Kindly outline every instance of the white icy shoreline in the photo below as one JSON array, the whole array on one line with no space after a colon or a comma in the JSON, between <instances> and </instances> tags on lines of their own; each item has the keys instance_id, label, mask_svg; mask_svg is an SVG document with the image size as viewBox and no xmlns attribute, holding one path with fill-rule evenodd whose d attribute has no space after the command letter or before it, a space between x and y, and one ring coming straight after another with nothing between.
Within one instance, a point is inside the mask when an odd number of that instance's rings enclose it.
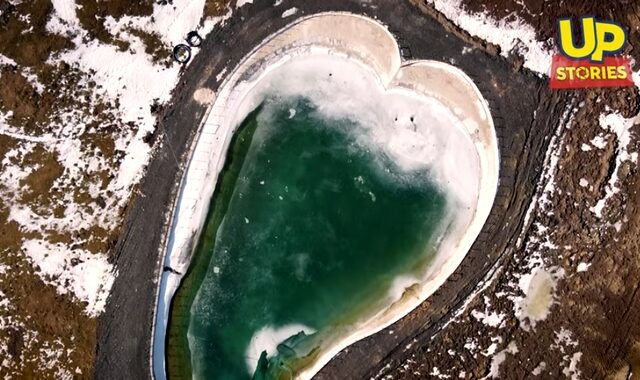
<instances>
[{"instance_id":1,"label":"white icy shoreline","mask_svg":"<svg viewBox=\"0 0 640 380\"><path fill-rule=\"evenodd\" d=\"M237 125L254 106L259 92L255 88L281 66L297 58L313 56L340 57L355 63L377 79L377 85L386 93L397 92L409 97L426 98L445 107L453 118L458 120L457 126L475 148L475 152L453 151L452 159L440 161L451 164L455 157L476 157L479 170L477 181L451 186L461 197L472 193L471 199L463 201L469 208L469 217L456 224L441 243L439 252L424 278L403 281L398 297L404 288L420 282L409 294L404 294L386 309L372 316L353 328L351 335L331 341L311 368L300 374L300 378L309 378L325 365L334 355L347 346L390 325L415 308L434 292L459 265L479 233L490 211L497 187L498 173L498 154L496 137L488 107L475 86L464 73L446 64L429 61L401 63L397 44L385 27L370 19L345 13L327 13L301 19L271 37L251 53L226 79L200 129L199 134L190 153L191 158L183 179L172 217L172 227L166 242L164 264L181 273L186 273L194 246L204 222L218 175L223 166L228 146ZM157 380L165 377L165 331L168 318L168 307L181 279L181 275L163 271L157 304L152 353L152 370ZM443 172L457 169L444 165Z\"/></svg>"}]
</instances>

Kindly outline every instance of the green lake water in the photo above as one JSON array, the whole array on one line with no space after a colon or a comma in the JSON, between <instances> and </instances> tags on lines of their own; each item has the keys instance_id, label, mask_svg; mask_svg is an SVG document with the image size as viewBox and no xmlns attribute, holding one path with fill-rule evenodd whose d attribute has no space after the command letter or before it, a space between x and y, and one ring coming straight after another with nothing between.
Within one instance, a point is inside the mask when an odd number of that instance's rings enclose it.
<instances>
[{"instance_id":1,"label":"green lake water","mask_svg":"<svg viewBox=\"0 0 640 380\"><path fill-rule=\"evenodd\" d=\"M192 377L207 379L285 379L315 358L324 340L347 333L350 325L386 301L394 280L399 276L421 272L434 254L437 234L441 232L446 205L446 197L432 181L428 170L404 171L388 158L381 148L367 142L365 129L356 121L326 117L307 99L268 99L244 120L232 142L191 267L173 300L167 343L167 370L170 378Z\"/></svg>"}]
</instances>

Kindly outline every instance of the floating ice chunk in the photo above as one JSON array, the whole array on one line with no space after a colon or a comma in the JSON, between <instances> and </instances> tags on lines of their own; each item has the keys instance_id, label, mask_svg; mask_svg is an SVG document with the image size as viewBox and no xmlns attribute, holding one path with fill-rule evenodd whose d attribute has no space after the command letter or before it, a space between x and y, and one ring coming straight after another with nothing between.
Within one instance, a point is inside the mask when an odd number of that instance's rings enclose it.
<instances>
[{"instance_id":1,"label":"floating ice chunk","mask_svg":"<svg viewBox=\"0 0 640 380\"><path fill-rule=\"evenodd\" d=\"M266 326L259 330L251 339L246 355L247 364L249 373L253 373L257 366L259 358L262 352L266 351L268 356L272 356L277 353L277 346L289 338L301 332L310 335L316 332L315 330L307 326L300 324L291 324L279 328L275 328L271 326Z\"/></svg>"}]
</instances>

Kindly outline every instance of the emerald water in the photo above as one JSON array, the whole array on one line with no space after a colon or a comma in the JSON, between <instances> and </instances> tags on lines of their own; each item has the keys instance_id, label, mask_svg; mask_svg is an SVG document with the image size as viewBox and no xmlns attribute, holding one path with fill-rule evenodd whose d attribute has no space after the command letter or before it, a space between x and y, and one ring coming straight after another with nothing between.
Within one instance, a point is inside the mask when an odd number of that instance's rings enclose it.
<instances>
[{"instance_id":1,"label":"emerald water","mask_svg":"<svg viewBox=\"0 0 640 380\"><path fill-rule=\"evenodd\" d=\"M355 120L330 117L306 98L269 98L243 121L230 148L226 166L221 175L191 267L176 296L169 326L168 371L170 377L191 376L206 379L286 379L314 359L324 342L348 333L350 327L365 315L384 305L397 278L421 273L434 254L446 211L446 196L433 181L428 168L403 170L380 147L366 139L366 130ZM178 316L177 309L190 311Z\"/></svg>"}]
</instances>

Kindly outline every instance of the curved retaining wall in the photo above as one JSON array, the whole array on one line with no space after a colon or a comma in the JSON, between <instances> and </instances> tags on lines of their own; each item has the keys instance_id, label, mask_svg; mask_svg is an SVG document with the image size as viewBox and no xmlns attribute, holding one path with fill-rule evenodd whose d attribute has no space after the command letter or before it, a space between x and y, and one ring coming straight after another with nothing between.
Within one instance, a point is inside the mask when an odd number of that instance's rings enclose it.
<instances>
[{"instance_id":1,"label":"curved retaining wall","mask_svg":"<svg viewBox=\"0 0 640 380\"><path fill-rule=\"evenodd\" d=\"M297 56L321 52L350 58L376 73L381 85L387 89L404 88L436 99L450 108L461 121L475 145L480 160L481 176L478 205L473 218L462 239L448 252L439 253L431 271L422 283L388 308L361 325L351 335L333 343L312 367L300 375L308 379L337 353L350 344L390 325L415 308L437 289L458 266L478 235L490 211L497 188L498 174L498 152L494 127L487 104L474 84L463 72L449 65L432 61L418 61L402 64L397 43L384 26L368 18L344 13L326 13L303 18L274 34L250 53L226 79L204 119L190 152L190 160L182 180L178 198L173 210L172 225L165 246L164 265L173 269L162 273L154 323L154 340L152 350L152 371L156 379L165 378L165 337L171 299L189 265L191 256L205 219L218 176L222 168L231 137L235 131L238 115L245 115L247 110L239 110L240 105L256 83L269 74L270 70Z\"/></svg>"}]
</instances>

